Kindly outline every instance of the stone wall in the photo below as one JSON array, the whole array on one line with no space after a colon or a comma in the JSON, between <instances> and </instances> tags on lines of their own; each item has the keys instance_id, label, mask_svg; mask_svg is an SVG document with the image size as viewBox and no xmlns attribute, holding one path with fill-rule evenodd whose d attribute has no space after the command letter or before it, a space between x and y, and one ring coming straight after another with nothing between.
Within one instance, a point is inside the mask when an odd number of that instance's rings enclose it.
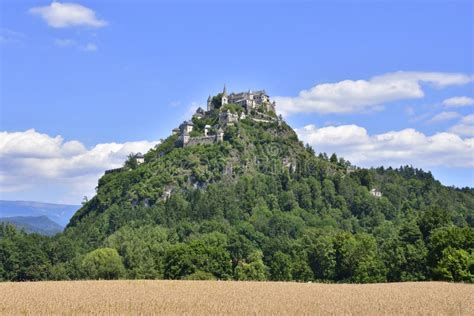
<instances>
[{"instance_id":1,"label":"stone wall","mask_svg":"<svg viewBox=\"0 0 474 316\"><path fill-rule=\"evenodd\" d=\"M200 144L213 144L216 140L216 136L214 135L210 136L191 137L190 139L185 145L184 143L184 147L190 146L194 146Z\"/></svg>"}]
</instances>

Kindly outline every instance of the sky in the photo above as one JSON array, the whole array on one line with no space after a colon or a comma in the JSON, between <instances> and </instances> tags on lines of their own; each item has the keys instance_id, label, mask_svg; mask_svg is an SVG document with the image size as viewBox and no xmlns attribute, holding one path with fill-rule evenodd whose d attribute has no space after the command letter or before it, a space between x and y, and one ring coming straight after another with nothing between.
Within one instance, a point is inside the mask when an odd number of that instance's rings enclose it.
<instances>
[{"instance_id":1,"label":"sky","mask_svg":"<svg viewBox=\"0 0 474 316\"><path fill-rule=\"evenodd\" d=\"M228 91L265 90L277 103L277 110L296 131L300 139L314 147L316 152L336 153L360 167L409 165L429 171L445 185L474 187L474 25L474 5L472 1L257 1L100 1L72 0L68 2L1 0L0 12L0 199L23 200L77 204L86 196L93 197L98 179L106 169L119 167L130 152L145 152L164 138L199 106L205 107L207 97L221 92L225 83Z\"/></svg>"}]
</instances>

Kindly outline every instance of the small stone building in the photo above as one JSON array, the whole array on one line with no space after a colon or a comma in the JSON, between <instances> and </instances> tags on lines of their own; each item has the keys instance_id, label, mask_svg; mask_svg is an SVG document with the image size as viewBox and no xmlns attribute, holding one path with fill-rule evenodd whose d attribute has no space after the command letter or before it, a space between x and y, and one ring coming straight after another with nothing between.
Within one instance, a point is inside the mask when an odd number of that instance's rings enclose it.
<instances>
[{"instance_id":1,"label":"small stone building","mask_svg":"<svg viewBox=\"0 0 474 316\"><path fill-rule=\"evenodd\" d=\"M375 197L380 198L378 197L382 197L382 194L378 189L374 188L370 190L370 194Z\"/></svg>"}]
</instances>

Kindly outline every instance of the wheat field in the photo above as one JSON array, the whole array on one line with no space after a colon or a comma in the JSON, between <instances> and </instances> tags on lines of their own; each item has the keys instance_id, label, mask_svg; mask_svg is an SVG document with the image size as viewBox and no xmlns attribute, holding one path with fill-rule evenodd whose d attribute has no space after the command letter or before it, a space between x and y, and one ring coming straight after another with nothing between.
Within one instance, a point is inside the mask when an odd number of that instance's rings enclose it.
<instances>
[{"instance_id":1,"label":"wheat field","mask_svg":"<svg viewBox=\"0 0 474 316\"><path fill-rule=\"evenodd\" d=\"M299 314L347 314L366 315L399 314L474 315L474 285L437 282L413 283L373 284L362 285L273 282L178 281L63 281L56 282L0 283L0 313L5 315L24 314L134 314L198 314L202 315L217 314Z\"/></svg>"}]
</instances>

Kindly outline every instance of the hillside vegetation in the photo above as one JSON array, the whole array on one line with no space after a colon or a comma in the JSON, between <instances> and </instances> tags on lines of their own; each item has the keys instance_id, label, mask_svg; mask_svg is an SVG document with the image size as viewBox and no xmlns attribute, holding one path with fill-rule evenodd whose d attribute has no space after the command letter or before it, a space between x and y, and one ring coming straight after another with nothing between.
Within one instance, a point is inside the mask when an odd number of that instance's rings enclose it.
<instances>
[{"instance_id":1,"label":"hillside vegetation","mask_svg":"<svg viewBox=\"0 0 474 316\"><path fill-rule=\"evenodd\" d=\"M186 147L178 146L178 135L172 135L145 155L145 163L137 164L132 155L121 171L105 174L99 181L96 195L74 215L64 233L51 238L29 235L4 225L0 227L0 280L83 279L112 279L121 278L144 279L294 280L298 281L369 282L427 280L474 281L474 189L458 189L443 186L428 172L408 166L397 168L359 169L335 155L315 154L313 149L299 142L295 133L285 122L260 123L248 118L225 128L224 142ZM218 120L218 109L204 119L194 119L195 135L202 133L205 125L215 125ZM373 189L379 190L383 196L376 197L369 193ZM238 111L238 105L228 105L229 110Z\"/></svg>"}]
</instances>

